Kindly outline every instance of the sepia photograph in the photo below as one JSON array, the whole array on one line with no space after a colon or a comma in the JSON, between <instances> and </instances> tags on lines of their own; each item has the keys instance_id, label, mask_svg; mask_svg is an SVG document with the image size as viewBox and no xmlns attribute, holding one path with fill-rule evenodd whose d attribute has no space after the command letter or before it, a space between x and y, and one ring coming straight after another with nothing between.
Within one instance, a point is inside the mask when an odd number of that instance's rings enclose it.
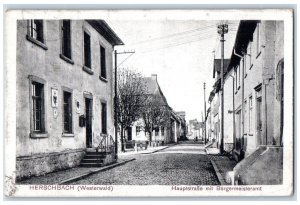
<instances>
[{"instance_id":1,"label":"sepia photograph","mask_svg":"<svg viewBox=\"0 0 300 205\"><path fill-rule=\"evenodd\" d=\"M6 114L5 169L5 187L7 196L70 196L74 197L91 196L95 197L108 196L253 196L290 196L293 192L293 105L293 11L288 9L264 10L241 10L157 10L46 11L15 10L7 11L5 33L7 55L5 64L7 83L5 88L6 108L10 107Z\"/></svg>"}]
</instances>

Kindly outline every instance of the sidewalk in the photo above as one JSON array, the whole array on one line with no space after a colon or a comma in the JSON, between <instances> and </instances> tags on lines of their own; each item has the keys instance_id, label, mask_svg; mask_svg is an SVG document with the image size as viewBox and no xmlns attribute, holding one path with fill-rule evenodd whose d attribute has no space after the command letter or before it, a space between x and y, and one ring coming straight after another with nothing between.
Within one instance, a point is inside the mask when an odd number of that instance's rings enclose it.
<instances>
[{"instance_id":1,"label":"sidewalk","mask_svg":"<svg viewBox=\"0 0 300 205\"><path fill-rule=\"evenodd\" d=\"M217 147L217 142L210 142L212 143L208 144L209 145L204 148L206 148L206 152L207 154L218 155L220 153L218 148Z\"/></svg>"},{"instance_id":2,"label":"sidewalk","mask_svg":"<svg viewBox=\"0 0 300 205\"><path fill-rule=\"evenodd\" d=\"M209 158L213 166L217 176L222 186L223 185L230 185L232 184L231 180L231 176L233 169L236 165L237 163L235 160L231 159L227 156L217 155L207 155Z\"/></svg>"},{"instance_id":3,"label":"sidewalk","mask_svg":"<svg viewBox=\"0 0 300 205\"><path fill-rule=\"evenodd\" d=\"M47 185L52 184L66 184L70 182L78 180L96 173L110 169L115 168L113 167L119 166L131 161L135 160L135 158L132 158L128 159L122 159L118 160L118 162L113 164L101 167L77 167L60 171L49 173L45 175L41 176L32 177L28 179L23 180L19 182L16 183L22 185L33 184L41 185L43 184Z\"/></svg>"},{"instance_id":4,"label":"sidewalk","mask_svg":"<svg viewBox=\"0 0 300 205\"><path fill-rule=\"evenodd\" d=\"M149 147L145 150L137 150L139 151L131 150L126 150L126 152L118 153L118 156L122 158L122 156L132 155L137 154L149 154L157 152L163 150L167 148L169 148L170 145L166 146L162 146L154 147Z\"/></svg>"},{"instance_id":5,"label":"sidewalk","mask_svg":"<svg viewBox=\"0 0 300 205\"><path fill-rule=\"evenodd\" d=\"M137 152L135 151L130 151L123 153L119 153L118 156L118 162L107 166L101 167L77 167L60 171L49 173L45 175L41 176L37 176L17 182L17 184L51 184L65 184L84 178L93 174L96 173L110 169L111 169L117 166L120 166L128 162L135 160L134 156L132 155L141 154L149 154L157 152L164 149L168 148L170 146L161 146L157 147L150 147L146 150L142 150Z\"/></svg>"}]
</instances>

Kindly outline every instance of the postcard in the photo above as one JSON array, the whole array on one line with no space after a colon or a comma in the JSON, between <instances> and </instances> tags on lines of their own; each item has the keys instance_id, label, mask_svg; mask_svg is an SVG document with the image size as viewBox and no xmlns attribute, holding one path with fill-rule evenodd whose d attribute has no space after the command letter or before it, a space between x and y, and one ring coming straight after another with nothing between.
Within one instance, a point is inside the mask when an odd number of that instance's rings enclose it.
<instances>
[{"instance_id":1,"label":"postcard","mask_svg":"<svg viewBox=\"0 0 300 205\"><path fill-rule=\"evenodd\" d=\"M188 10L9 10L5 12L5 174L5 194L9 197L147 197L202 196L289 196L293 194L294 103L293 10L285 9Z\"/></svg>"}]
</instances>

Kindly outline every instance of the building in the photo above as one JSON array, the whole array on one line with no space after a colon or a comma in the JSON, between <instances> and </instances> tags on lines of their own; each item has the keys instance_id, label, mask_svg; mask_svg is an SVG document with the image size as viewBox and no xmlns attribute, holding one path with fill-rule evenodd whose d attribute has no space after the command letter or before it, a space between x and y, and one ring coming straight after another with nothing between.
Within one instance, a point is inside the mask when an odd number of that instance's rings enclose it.
<instances>
[{"instance_id":1,"label":"building","mask_svg":"<svg viewBox=\"0 0 300 205\"><path fill-rule=\"evenodd\" d=\"M283 21L251 21L241 21L238 30L229 65L225 75L224 92L226 97L224 108L225 127L233 127L233 133L227 131L228 136L233 135L233 155L236 160L240 161L234 169L235 181L236 184L281 184L283 177L282 169L283 169L283 87L284 63L284 44L283 40L284 26Z\"/></svg>"},{"instance_id":2,"label":"building","mask_svg":"<svg viewBox=\"0 0 300 205\"><path fill-rule=\"evenodd\" d=\"M130 141L139 142L147 142L151 146L155 146L175 142L177 142L177 135L179 134L177 124L175 121L178 121L175 113L168 104L166 99L158 83L156 74L152 74L151 77L144 77L143 80L146 87L146 92L145 94L155 98L156 102L155 101L156 106L164 108L167 116L164 119L161 126L153 127L152 132L151 141L149 134L145 130L145 125L143 119L141 118L133 124L133 126L127 129L126 137L126 141L133 147L132 142Z\"/></svg>"},{"instance_id":3,"label":"building","mask_svg":"<svg viewBox=\"0 0 300 205\"><path fill-rule=\"evenodd\" d=\"M111 140L114 135L113 106L113 85L112 54L115 45L123 45L122 41L103 20L18 20L17 25L17 73L16 77L17 103L16 151L17 155L16 174L18 179L46 173L72 167L79 165L87 150L97 148L104 138Z\"/></svg>"},{"instance_id":4,"label":"building","mask_svg":"<svg viewBox=\"0 0 300 205\"><path fill-rule=\"evenodd\" d=\"M207 130L206 136L207 134L206 138L207 137L206 141L209 142L209 141L212 142L213 140L212 136L211 121L211 107L208 107L205 120L206 126L206 132Z\"/></svg>"},{"instance_id":5,"label":"building","mask_svg":"<svg viewBox=\"0 0 300 205\"><path fill-rule=\"evenodd\" d=\"M187 128L186 121L185 117L186 115L185 111L179 111L175 113L177 114L180 121L180 140L185 140L187 139L186 134L187 136Z\"/></svg>"},{"instance_id":6,"label":"building","mask_svg":"<svg viewBox=\"0 0 300 205\"><path fill-rule=\"evenodd\" d=\"M189 120L188 133L188 139L191 140L195 140L197 138L199 141L201 136L200 127L201 129L200 122L196 119L191 119L193 120Z\"/></svg>"},{"instance_id":7,"label":"building","mask_svg":"<svg viewBox=\"0 0 300 205\"><path fill-rule=\"evenodd\" d=\"M221 140L221 95L220 91L221 87L221 59L214 59L213 76L214 80L215 78L215 83L213 87L214 87L210 94L208 101L209 102L211 111L210 112L210 126L209 124L210 129L211 137L217 141L217 147L220 148ZM225 125L225 122L228 122L227 118L224 113L224 151L228 152L232 151L233 144L232 139L232 135L230 134L231 130ZM226 74L228 65L229 65L230 59L224 59L224 74L225 72ZM227 102L229 98L226 96L226 92L224 92L224 101ZM223 113L227 112L226 108ZM225 104L224 102L224 106L225 108Z\"/></svg>"}]
</instances>

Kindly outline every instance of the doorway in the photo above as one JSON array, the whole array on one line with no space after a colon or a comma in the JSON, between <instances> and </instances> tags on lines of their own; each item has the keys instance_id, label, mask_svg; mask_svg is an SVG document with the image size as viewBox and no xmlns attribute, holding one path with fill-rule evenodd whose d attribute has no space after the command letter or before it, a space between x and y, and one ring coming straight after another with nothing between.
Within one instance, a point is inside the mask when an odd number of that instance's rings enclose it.
<instances>
[{"instance_id":1,"label":"doorway","mask_svg":"<svg viewBox=\"0 0 300 205\"><path fill-rule=\"evenodd\" d=\"M132 127L128 127L127 130L127 141L132 141Z\"/></svg>"},{"instance_id":2,"label":"doorway","mask_svg":"<svg viewBox=\"0 0 300 205\"><path fill-rule=\"evenodd\" d=\"M92 146L92 99L86 98L85 99L85 108L86 124L86 146L87 148L91 148Z\"/></svg>"},{"instance_id":3,"label":"doorway","mask_svg":"<svg viewBox=\"0 0 300 205\"><path fill-rule=\"evenodd\" d=\"M256 145L261 145L263 144L262 133L262 98L260 95L258 98L257 96L256 103L256 128L257 138L257 142L258 144Z\"/></svg>"}]
</instances>

